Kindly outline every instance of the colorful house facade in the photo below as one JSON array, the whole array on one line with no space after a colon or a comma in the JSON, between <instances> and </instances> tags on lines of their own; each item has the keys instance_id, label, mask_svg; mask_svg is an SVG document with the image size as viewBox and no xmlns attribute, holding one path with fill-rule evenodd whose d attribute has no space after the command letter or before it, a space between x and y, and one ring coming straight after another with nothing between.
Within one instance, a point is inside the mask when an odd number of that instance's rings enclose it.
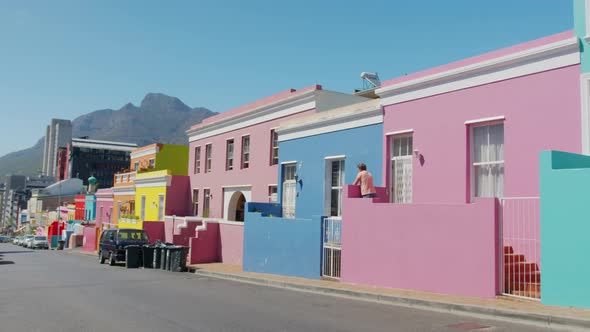
<instances>
[{"instance_id":1,"label":"colorful house facade","mask_svg":"<svg viewBox=\"0 0 590 332\"><path fill-rule=\"evenodd\" d=\"M322 276L332 276L334 271L322 267L322 227L328 217L330 227L340 227L344 185L354 182L358 171L356 165L363 163L369 167L377 185L381 184L383 113L378 99L370 99L357 103L283 122L276 130L279 136L280 166L278 177L278 204L261 202L249 204L245 225L244 244L244 271L270 273L318 279Z\"/></svg>"}]
</instances>

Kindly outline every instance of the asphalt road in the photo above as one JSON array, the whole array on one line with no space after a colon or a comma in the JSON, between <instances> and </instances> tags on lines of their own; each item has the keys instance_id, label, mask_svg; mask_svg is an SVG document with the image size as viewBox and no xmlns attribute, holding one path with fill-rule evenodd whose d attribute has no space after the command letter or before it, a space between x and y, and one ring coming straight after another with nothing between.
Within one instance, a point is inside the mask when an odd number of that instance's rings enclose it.
<instances>
[{"instance_id":1,"label":"asphalt road","mask_svg":"<svg viewBox=\"0 0 590 332\"><path fill-rule=\"evenodd\" d=\"M79 331L143 331L165 332L170 331L350 331L358 332L381 331L465 331L477 326L456 325L467 323L488 327L471 331L547 331L542 328L406 308L293 291L202 277L187 273L175 273L158 270L127 269L123 266L100 265L94 257L60 251L34 251L7 244L0 244L0 331L30 332Z\"/></svg>"}]
</instances>

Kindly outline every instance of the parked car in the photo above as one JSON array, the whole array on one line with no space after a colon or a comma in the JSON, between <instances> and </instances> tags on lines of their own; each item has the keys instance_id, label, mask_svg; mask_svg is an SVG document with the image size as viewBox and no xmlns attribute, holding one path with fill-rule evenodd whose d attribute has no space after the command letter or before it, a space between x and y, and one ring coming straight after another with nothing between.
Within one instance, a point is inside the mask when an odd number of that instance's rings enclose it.
<instances>
[{"instance_id":1,"label":"parked car","mask_svg":"<svg viewBox=\"0 0 590 332\"><path fill-rule=\"evenodd\" d=\"M11 238L7 236L0 236L0 243L7 243L11 242Z\"/></svg>"},{"instance_id":2,"label":"parked car","mask_svg":"<svg viewBox=\"0 0 590 332\"><path fill-rule=\"evenodd\" d=\"M16 245L18 245L22 237L19 236L14 238L12 243Z\"/></svg>"},{"instance_id":3,"label":"parked car","mask_svg":"<svg viewBox=\"0 0 590 332\"><path fill-rule=\"evenodd\" d=\"M98 258L100 264L103 264L107 258L110 265L114 265L120 261L125 261L125 248L129 245L140 245L149 244L149 239L145 231L134 229L115 229L113 230L107 230L102 233L99 244Z\"/></svg>"},{"instance_id":4,"label":"parked car","mask_svg":"<svg viewBox=\"0 0 590 332\"><path fill-rule=\"evenodd\" d=\"M47 237L45 236L35 236L29 243L29 248L36 249L48 249L48 244Z\"/></svg>"},{"instance_id":5,"label":"parked car","mask_svg":"<svg viewBox=\"0 0 590 332\"><path fill-rule=\"evenodd\" d=\"M34 235L28 235L26 236L25 236L22 242L21 246L25 247L29 247L30 242L34 239Z\"/></svg>"}]
</instances>

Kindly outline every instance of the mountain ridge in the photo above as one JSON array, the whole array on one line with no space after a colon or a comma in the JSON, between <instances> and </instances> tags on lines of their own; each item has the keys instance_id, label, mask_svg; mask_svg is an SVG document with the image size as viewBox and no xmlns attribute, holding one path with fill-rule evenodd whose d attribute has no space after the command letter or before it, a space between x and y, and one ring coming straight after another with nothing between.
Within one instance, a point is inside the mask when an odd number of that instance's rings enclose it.
<instances>
[{"instance_id":1,"label":"mountain ridge","mask_svg":"<svg viewBox=\"0 0 590 332\"><path fill-rule=\"evenodd\" d=\"M203 119L218 114L204 107L189 107L178 98L160 93L147 93L138 106L130 102L124 105L119 110L107 109L96 110L72 119L72 137L79 137L87 136L93 139L135 143L141 146L153 143L188 144L188 140L185 132L193 125L200 123ZM9 153L0 157L0 182L7 174L20 174L32 176L40 174L43 152L44 136L36 144L29 148Z\"/></svg>"}]
</instances>

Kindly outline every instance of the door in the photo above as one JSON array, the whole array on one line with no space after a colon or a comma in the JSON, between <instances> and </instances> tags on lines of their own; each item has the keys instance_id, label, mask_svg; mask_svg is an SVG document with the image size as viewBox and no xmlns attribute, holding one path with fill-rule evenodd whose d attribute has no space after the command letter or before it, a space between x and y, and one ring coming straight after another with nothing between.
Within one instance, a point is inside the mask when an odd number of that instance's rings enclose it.
<instances>
[{"instance_id":1,"label":"door","mask_svg":"<svg viewBox=\"0 0 590 332\"><path fill-rule=\"evenodd\" d=\"M162 221L164 220L165 206L165 196L163 195L159 195L158 210L158 221Z\"/></svg>"},{"instance_id":2,"label":"door","mask_svg":"<svg viewBox=\"0 0 590 332\"><path fill-rule=\"evenodd\" d=\"M327 160L326 179L326 183L327 185L325 193L326 211L326 215L336 217L341 216L343 186L345 182L345 159Z\"/></svg>"},{"instance_id":3,"label":"door","mask_svg":"<svg viewBox=\"0 0 590 332\"><path fill-rule=\"evenodd\" d=\"M143 221L145 220L145 216L146 202L146 196L141 196L140 216L140 220Z\"/></svg>"},{"instance_id":4,"label":"door","mask_svg":"<svg viewBox=\"0 0 590 332\"><path fill-rule=\"evenodd\" d=\"M283 165L283 169L282 196L282 212L284 218L295 218L296 192L296 164L294 163L292 164L287 164Z\"/></svg>"},{"instance_id":5,"label":"door","mask_svg":"<svg viewBox=\"0 0 590 332\"><path fill-rule=\"evenodd\" d=\"M413 142L412 135L407 135L393 136L391 144L392 148L391 154L390 179L390 192L391 202L396 203L412 203L412 151Z\"/></svg>"}]
</instances>

